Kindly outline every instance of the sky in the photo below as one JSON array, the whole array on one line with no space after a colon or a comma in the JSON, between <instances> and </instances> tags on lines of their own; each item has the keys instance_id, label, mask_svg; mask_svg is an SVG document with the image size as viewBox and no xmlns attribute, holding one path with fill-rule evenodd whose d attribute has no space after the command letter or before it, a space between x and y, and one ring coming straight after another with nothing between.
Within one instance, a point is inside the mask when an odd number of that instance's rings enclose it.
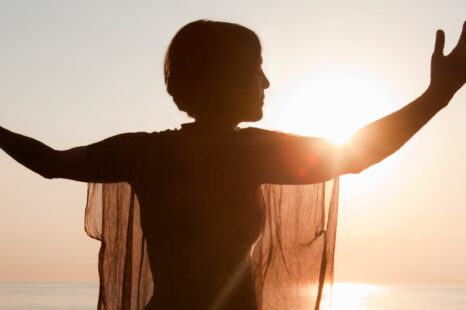
<instances>
[{"instance_id":1,"label":"sky","mask_svg":"<svg viewBox=\"0 0 466 310\"><path fill-rule=\"evenodd\" d=\"M263 68L271 84L265 95L264 117L260 122L241 124L312 136L321 136L340 141L361 127L402 107L423 93L429 82L430 57L433 51L436 29L446 31L446 53L456 44L466 12L466 2L454 0L330 1L125 1L11 1L0 1L0 126L37 139L56 149L65 149L98 141L115 134L131 131L155 131L176 127L191 120L176 109L163 84L163 57L170 40L179 28L191 21L202 18L234 22L247 26L259 34L263 47ZM466 181L466 90L462 88L445 108L399 151L384 161L358 174L341 176L339 217L336 247L335 281L381 284L466 285ZM84 233L84 213L87 184L67 180L45 179L22 166L0 151L0 281L69 282L98 282L97 264L99 244Z\"/></svg>"}]
</instances>

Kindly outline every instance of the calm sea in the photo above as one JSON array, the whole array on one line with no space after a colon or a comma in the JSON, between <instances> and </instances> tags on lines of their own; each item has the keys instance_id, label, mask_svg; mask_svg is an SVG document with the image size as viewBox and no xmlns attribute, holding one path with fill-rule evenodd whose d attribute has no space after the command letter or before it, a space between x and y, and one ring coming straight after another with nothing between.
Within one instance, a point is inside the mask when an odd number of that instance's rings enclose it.
<instances>
[{"instance_id":1,"label":"calm sea","mask_svg":"<svg viewBox=\"0 0 466 310\"><path fill-rule=\"evenodd\" d=\"M344 283L336 283L333 292L333 310L394 310L466 310L466 287L431 287L409 286L381 286L364 284ZM0 283L0 310L7 310L31 309L38 310L87 310L96 309L98 294L98 284L52 283Z\"/></svg>"}]
</instances>

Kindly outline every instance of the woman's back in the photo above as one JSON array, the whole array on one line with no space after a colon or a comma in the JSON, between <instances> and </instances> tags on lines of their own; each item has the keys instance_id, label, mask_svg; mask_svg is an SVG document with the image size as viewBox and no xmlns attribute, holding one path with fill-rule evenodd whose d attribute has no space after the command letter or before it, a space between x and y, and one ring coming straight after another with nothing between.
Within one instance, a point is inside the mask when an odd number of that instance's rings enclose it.
<instances>
[{"instance_id":1,"label":"woman's back","mask_svg":"<svg viewBox=\"0 0 466 310\"><path fill-rule=\"evenodd\" d=\"M88 170L93 171L93 178L107 182L114 180L126 180L131 186L116 183L105 185L96 192L90 187L87 217L89 223L88 234L105 242L100 258L102 276L101 288L113 294L113 283L121 283L121 298L129 304L145 305L151 297L148 309L258 309L257 303L267 308L272 305L301 303L298 288L304 283L315 285L305 302L315 302L322 287L317 285L328 278L321 278L320 272L328 273L333 263L326 260L333 256L334 235L326 236L325 229L335 231L337 184L331 192L333 207L326 206L323 184L300 186L262 185L277 180L299 184L304 180L313 176L314 161L309 162L308 158L318 158L315 149L324 149L328 144L322 140L251 127L242 129L217 127L196 122L182 125L182 129L148 133L124 133L87 146ZM92 228L95 218L107 228ZM120 267L114 273L104 266L112 264ZM257 241L254 251L250 248ZM120 253L126 249L126 257ZM101 294L106 301L112 300Z\"/></svg>"},{"instance_id":2,"label":"woman's back","mask_svg":"<svg viewBox=\"0 0 466 310\"><path fill-rule=\"evenodd\" d=\"M254 309L254 291L248 256L251 246L257 239L261 230L263 219L257 204L256 193L259 184L252 175L248 175L247 167L242 161L247 160L247 156L236 146L241 144L242 134L241 130L213 131L208 128L201 128L193 124L183 124L182 130L171 130L151 134L153 141L141 155L145 168L139 170L140 175L135 177L132 185L140 203L142 227L147 243L147 248L152 271L155 275L154 297L151 304L163 308L174 308L207 309L225 294L229 296L225 303L234 303L234 309Z\"/></svg>"}]
</instances>

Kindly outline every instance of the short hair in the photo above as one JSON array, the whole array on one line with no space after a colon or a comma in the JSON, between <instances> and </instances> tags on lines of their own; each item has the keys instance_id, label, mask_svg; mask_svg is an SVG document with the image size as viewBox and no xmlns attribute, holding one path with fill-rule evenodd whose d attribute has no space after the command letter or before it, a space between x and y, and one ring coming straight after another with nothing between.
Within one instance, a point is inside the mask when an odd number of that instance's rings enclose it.
<instances>
[{"instance_id":1,"label":"short hair","mask_svg":"<svg viewBox=\"0 0 466 310\"><path fill-rule=\"evenodd\" d=\"M179 30L170 43L165 57L164 68L164 75L167 92L171 95L179 110L186 112L190 116L195 118L200 115L214 117L229 110L229 107L222 106L223 100L234 87L235 83L240 82L248 71L257 67L261 60L261 46L258 36L251 30L238 24L207 20L197 20L186 25Z\"/></svg>"}]
</instances>

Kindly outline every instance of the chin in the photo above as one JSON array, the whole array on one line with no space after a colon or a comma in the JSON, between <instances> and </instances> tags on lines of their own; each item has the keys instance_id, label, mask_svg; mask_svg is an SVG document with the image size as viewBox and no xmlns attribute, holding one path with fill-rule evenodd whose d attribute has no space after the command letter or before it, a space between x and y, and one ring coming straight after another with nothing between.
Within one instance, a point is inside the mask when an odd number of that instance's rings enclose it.
<instances>
[{"instance_id":1,"label":"chin","mask_svg":"<svg viewBox=\"0 0 466 310\"><path fill-rule=\"evenodd\" d=\"M235 118L241 122L256 122L262 119L263 115L262 104L257 104L256 102L252 103L254 104L244 105L240 107L235 111L232 113L236 116Z\"/></svg>"},{"instance_id":2,"label":"chin","mask_svg":"<svg viewBox=\"0 0 466 310\"><path fill-rule=\"evenodd\" d=\"M245 117L243 121L246 122L256 122L262 119L263 117L263 113L261 109L258 111L253 112L255 113L251 113L246 117Z\"/></svg>"}]
</instances>

